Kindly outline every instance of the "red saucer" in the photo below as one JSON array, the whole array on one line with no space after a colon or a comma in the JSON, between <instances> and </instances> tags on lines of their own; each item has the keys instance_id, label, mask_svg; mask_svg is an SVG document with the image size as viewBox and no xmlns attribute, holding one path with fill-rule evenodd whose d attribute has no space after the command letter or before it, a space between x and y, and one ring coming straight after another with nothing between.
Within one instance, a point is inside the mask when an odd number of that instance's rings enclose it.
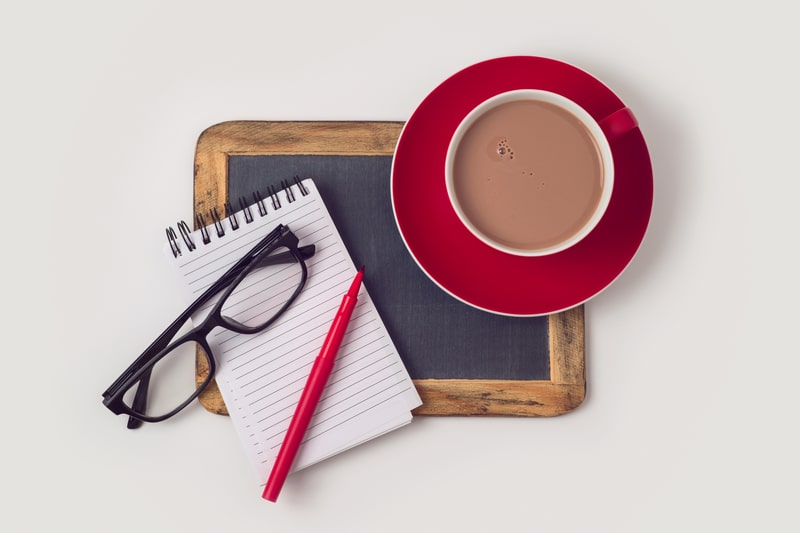
<instances>
[{"instance_id":1,"label":"red saucer","mask_svg":"<svg viewBox=\"0 0 800 533\"><path fill-rule=\"evenodd\" d=\"M551 59L527 56L514 56L488 60L469 67L448 78L425 98L404 126L395 151L391 179L392 203L399 231L411 255L426 274L446 292L472 306L494 313L518 316L531 316L555 313L578 305L593 297L613 282L629 263L640 246L649 221L653 197L652 169L646 144L638 127L610 141L615 167L614 191L607 211L593 232L576 245L560 253L542 257L519 257L495 250L474 237L459 220L448 199L444 176L445 158L449 141L459 123L472 108L490 96L516 89L543 89L566 96L581 105L596 119L601 119L626 106L615 94L598 80L573 66Z\"/></svg>"}]
</instances>

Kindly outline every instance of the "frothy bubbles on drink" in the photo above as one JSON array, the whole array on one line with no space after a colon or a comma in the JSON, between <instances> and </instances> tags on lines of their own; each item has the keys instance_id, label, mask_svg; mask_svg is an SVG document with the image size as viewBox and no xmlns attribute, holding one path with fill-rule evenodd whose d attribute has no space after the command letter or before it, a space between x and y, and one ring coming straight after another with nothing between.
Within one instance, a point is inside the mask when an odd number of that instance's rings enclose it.
<instances>
[{"instance_id":1,"label":"frothy bubbles on drink","mask_svg":"<svg viewBox=\"0 0 800 533\"><path fill-rule=\"evenodd\" d=\"M508 142L508 139L499 139L496 141L497 145L495 149L495 153L502 159L508 158L509 159L514 159L514 150Z\"/></svg>"},{"instance_id":2,"label":"frothy bubbles on drink","mask_svg":"<svg viewBox=\"0 0 800 533\"><path fill-rule=\"evenodd\" d=\"M491 159L500 162L514 160L514 150L507 137L495 137L490 142L488 148L488 152ZM523 179L527 179L536 180L535 189L540 191L546 187L546 181L535 175L534 171L529 168L522 168L520 172ZM491 182L495 176L487 175L485 179L487 182ZM511 178L511 174L507 174L507 178ZM502 173L496 177L502 176Z\"/></svg>"}]
</instances>

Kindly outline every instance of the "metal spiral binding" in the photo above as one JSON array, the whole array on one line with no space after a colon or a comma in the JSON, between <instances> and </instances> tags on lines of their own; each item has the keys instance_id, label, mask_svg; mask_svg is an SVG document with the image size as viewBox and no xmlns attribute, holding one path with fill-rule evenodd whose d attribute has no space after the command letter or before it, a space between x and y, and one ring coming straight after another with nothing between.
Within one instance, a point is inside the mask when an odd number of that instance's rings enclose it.
<instances>
[{"instance_id":1,"label":"metal spiral binding","mask_svg":"<svg viewBox=\"0 0 800 533\"><path fill-rule=\"evenodd\" d=\"M179 231L189 251L192 251L197 248L191 236L191 231L185 221L179 221L178 224Z\"/></svg>"},{"instance_id":2,"label":"metal spiral binding","mask_svg":"<svg viewBox=\"0 0 800 533\"><path fill-rule=\"evenodd\" d=\"M200 229L203 244L209 244L211 241L210 235L206 227L205 220L202 214L198 213L195 217L195 227L199 227Z\"/></svg>"},{"instance_id":3,"label":"metal spiral binding","mask_svg":"<svg viewBox=\"0 0 800 533\"><path fill-rule=\"evenodd\" d=\"M216 207L211 209L210 214L218 237L222 237L226 234Z\"/></svg>"},{"instance_id":4,"label":"metal spiral binding","mask_svg":"<svg viewBox=\"0 0 800 533\"><path fill-rule=\"evenodd\" d=\"M180 247L177 244L177 236L175 231L171 226L166 229L167 238L171 248L172 254L173 252L174 257L178 257L181 253Z\"/></svg>"},{"instance_id":5,"label":"metal spiral binding","mask_svg":"<svg viewBox=\"0 0 800 533\"><path fill-rule=\"evenodd\" d=\"M281 205L279 197L275 192L275 187L271 185L268 190L270 191L270 197L272 200L273 209L280 209ZM282 180L282 185L284 191L285 189L287 196L287 200L291 192L291 188L284 186L285 182L286 181Z\"/></svg>"},{"instance_id":6,"label":"metal spiral binding","mask_svg":"<svg viewBox=\"0 0 800 533\"><path fill-rule=\"evenodd\" d=\"M236 211L233 210L230 202L225 202L225 212L231 226L231 229L234 231L239 229L239 224L238 219L236 215Z\"/></svg>"},{"instance_id":7,"label":"metal spiral binding","mask_svg":"<svg viewBox=\"0 0 800 533\"><path fill-rule=\"evenodd\" d=\"M225 216L221 217L216 207L211 209L208 214L215 231L217 238L223 238L226 234L226 230L222 220L227 220L231 231L237 231L241 226L238 214L242 214L244 224L252 223L254 219L252 207L257 207L258 215L262 217L268 215L268 206L274 211L281 209L282 205L279 193L284 191L286 203L293 203L297 198L292 186L295 185L300 196L307 196L311 192L303 185L299 176L294 176L292 180L281 180L279 188L271 185L266 188L266 198L258 191L253 192L254 203L249 204L245 196L238 198L239 210L234 210L230 202L226 201L224 205ZM191 230L185 221L179 221L177 224L178 232L170 226L165 230L173 257L182 256L182 244L185 245L185 250L191 252L197 249ZM205 245L211 243L212 237L204 215L199 213L195 215L195 227L199 228L202 243Z\"/></svg>"},{"instance_id":8,"label":"metal spiral binding","mask_svg":"<svg viewBox=\"0 0 800 533\"><path fill-rule=\"evenodd\" d=\"M260 216L266 216L267 212L266 205L264 204L264 200L259 191L255 191L253 194L254 199L259 211Z\"/></svg>"},{"instance_id":9,"label":"metal spiral binding","mask_svg":"<svg viewBox=\"0 0 800 533\"><path fill-rule=\"evenodd\" d=\"M254 220L253 216L248 204L246 202L244 197L240 197L239 202L242 212L245 218L245 223L249 224Z\"/></svg>"}]
</instances>

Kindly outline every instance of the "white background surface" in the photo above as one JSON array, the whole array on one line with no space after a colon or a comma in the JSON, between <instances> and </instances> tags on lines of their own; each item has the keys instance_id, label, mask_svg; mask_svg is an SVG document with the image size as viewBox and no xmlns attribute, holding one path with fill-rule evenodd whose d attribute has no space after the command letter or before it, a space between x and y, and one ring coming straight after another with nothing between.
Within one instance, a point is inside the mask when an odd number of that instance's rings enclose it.
<instances>
[{"instance_id":1,"label":"white background surface","mask_svg":"<svg viewBox=\"0 0 800 533\"><path fill-rule=\"evenodd\" d=\"M786 3L646 2L626 1L378 2L127 2L70 2L18 2L0 11L3 214L3 356L0 526L5 531L467 531L630 532L798 530L797 382L798 218L798 35ZM405 120L430 90L454 72L483 59L512 54L543 55L572 63L603 80L635 111L651 151L655 175L655 201L650 228L640 253L618 282L587 305L587 400L576 412L555 419L418 418L408 427L291 477L277 505L262 501L229 421L194 406L172 421L131 432L101 405L100 393L182 308L161 253L164 226L191 217L193 153L197 137L209 125L232 119Z\"/></svg>"}]
</instances>

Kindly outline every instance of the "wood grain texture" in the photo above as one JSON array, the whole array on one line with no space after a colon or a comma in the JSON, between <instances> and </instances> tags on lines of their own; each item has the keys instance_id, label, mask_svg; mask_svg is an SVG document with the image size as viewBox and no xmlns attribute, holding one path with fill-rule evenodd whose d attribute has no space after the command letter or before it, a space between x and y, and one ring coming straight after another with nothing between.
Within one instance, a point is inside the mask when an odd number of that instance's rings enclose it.
<instances>
[{"instance_id":1,"label":"wood grain texture","mask_svg":"<svg viewBox=\"0 0 800 533\"><path fill-rule=\"evenodd\" d=\"M207 217L212 208L223 214L228 188L228 160L233 155L392 155L404 123L398 122L279 122L235 121L214 125L202 133L197 142L194 170L194 212ZM585 349L584 307L580 306L548 317L550 360L550 380L421 379L413 380L424 403L414 411L414 415L460 416L490 415L527 417L560 415L575 409L585 399ZM200 402L210 412L226 415L227 409L216 384L213 380L200 396ZM204 358L197 358L196 381L201 384L209 370Z\"/></svg>"},{"instance_id":2,"label":"wood grain texture","mask_svg":"<svg viewBox=\"0 0 800 533\"><path fill-rule=\"evenodd\" d=\"M555 384L566 384L571 385L584 384L585 375L584 364L585 343L584 320L584 306L579 306L560 313L554 314L549 317L549 334L551 381Z\"/></svg>"}]
</instances>

